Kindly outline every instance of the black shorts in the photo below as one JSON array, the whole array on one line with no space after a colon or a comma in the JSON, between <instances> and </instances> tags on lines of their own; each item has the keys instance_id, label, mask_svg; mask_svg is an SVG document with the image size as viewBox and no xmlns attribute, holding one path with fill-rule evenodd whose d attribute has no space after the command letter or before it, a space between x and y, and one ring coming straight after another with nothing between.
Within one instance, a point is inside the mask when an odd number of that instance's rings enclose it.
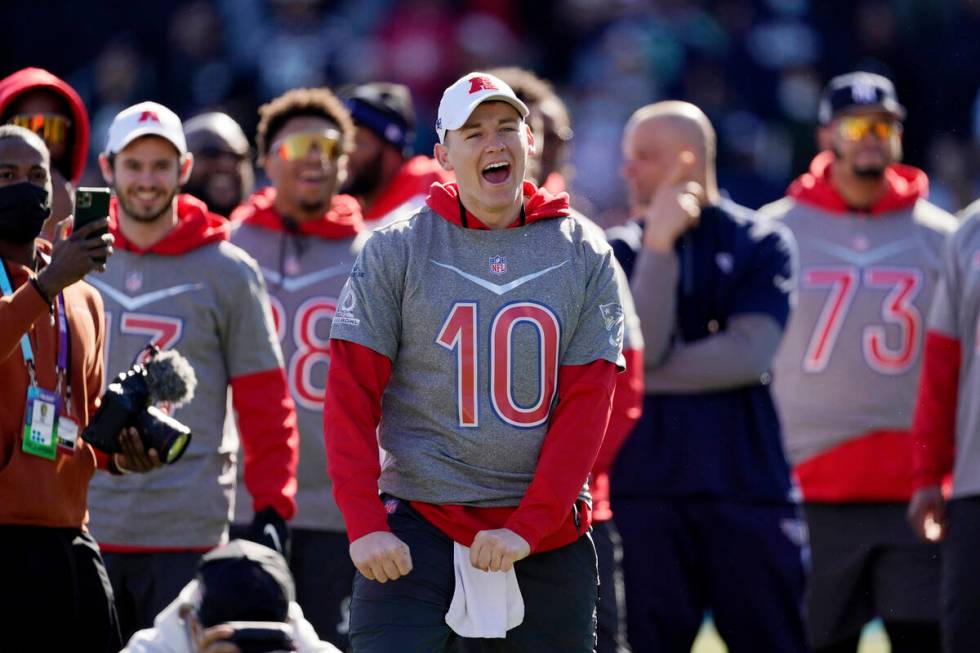
<instances>
[{"instance_id":1,"label":"black shorts","mask_svg":"<svg viewBox=\"0 0 980 653\"><path fill-rule=\"evenodd\" d=\"M591 653L594 649L597 590L597 566L595 549L588 533L575 542L559 549L533 555L516 563L515 568L525 607L525 617L522 624L510 630L505 639L474 639L462 641L445 622L454 590L453 541L423 518L404 501L398 501L397 506L388 516L389 527L410 549L414 569L407 576L381 584L356 573L350 611L350 638L354 653L434 653L462 649L468 652Z\"/></svg>"},{"instance_id":2,"label":"black shorts","mask_svg":"<svg viewBox=\"0 0 980 653\"><path fill-rule=\"evenodd\" d=\"M804 511L809 531L812 566L806 597L806 609L810 644L815 648L825 647L857 635L866 623L876 617L895 622L937 622L939 615L939 599L940 559L938 546L920 542L906 523L906 503L870 503L850 504L806 503Z\"/></svg>"}]
</instances>

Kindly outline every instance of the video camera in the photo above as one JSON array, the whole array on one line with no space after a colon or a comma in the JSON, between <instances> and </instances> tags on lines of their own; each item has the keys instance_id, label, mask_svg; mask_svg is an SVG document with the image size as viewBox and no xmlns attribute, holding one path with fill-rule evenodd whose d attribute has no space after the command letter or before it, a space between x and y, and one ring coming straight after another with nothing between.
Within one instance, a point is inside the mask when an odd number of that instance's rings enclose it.
<instances>
[{"instance_id":1,"label":"video camera","mask_svg":"<svg viewBox=\"0 0 980 653\"><path fill-rule=\"evenodd\" d=\"M174 350L162 352L155 345L148 345L144 352L148 355L145 362L136 364L118 376L107 388L101 399L101 404L82 434L82 438L103 452L111 454L122 452L117 438L124 427L135 427L146 450L155 449L164 463L173 464L182 456L192 437L190 428L152 405L156 402L170 402L176 407L191 400L196 384L196 375L187 360Z\"/></svg>"}]
</instances>

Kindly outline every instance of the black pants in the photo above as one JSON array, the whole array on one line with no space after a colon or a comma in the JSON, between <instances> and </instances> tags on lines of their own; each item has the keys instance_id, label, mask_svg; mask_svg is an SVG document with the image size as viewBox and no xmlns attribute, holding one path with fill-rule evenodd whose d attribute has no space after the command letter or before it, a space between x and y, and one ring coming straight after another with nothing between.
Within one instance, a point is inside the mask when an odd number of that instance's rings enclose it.
<instances>
[{"instance_id":1,"label":"black pants","mask_svg":"<svg viewBox=\"0 0 980 653\"><path fill-rule=\"evenodd\" d=\"M176 598L185 585L195 577L198 563L203 554L195 552L161 552L157 553L104 553L105 562L115 595L121 629L124 641L128 640L136 630L152 627L155 617Z\"/></svg>"},{"instance_id":2,"label":"black pants","mask_svg":"<svg viewBox=\"0 0 980 653\"><path fill-rule=\"evenodd\" d=\"M626 630L625 592L622 565L623 552L620 536L613 521L593 522L593 537L597 553L599 576L599 597L597 609L597 640L596 653L630 653Z\"/></svg>"},{"instance_id":3,"label":"black pants","mask_svg":"<svg viewBox=\"0 0 980 653\"><path fill-rule=\"evenodd\" d=\"M0 585L0 651L77 651L115 653L122 647L111 587L96 543L88 533L72 529L0 525L0 556L5 564Z\"/></svg>"},{"instance_id":4,"label":"black pants","mask_svg":"<svg viewBox=\"0 0 980 653\"><path fill-rule=\"evenodd\" d=\"M328 641L344 651L348 647L349 611L355 569L350 558L347 534L301 529L293 529L291 536L291 550L290 567L295 580L297 598L306 618L314 627L321 639Z\"/></svg>"},{"instance_id":5,"label":"black pants","mask_svg":"<svg viewBox=\"0 0 980 653\"><path fill-rule=\"evenodd\" d=\"M393 533L409 546L414 568L407 576L382 584L356 574L351 609L351 642L354 653L436 653L453 650L471 653L592 653L595 642L595 610L597 595L597 573L595 549L590 536L585 535L575 542L559 549L533 555L514 564L525 607L524 623L508 631L506 639L460 639L444 621L454 592L453 542L408 506L407 502L399 501L395 511L388 515L388 524Z\"/></svg>"},{"instance_id":6,"label":"black pants","mask_svg":"<svg viewBox=\"0 0 980 653\"><path fill-rule=\"evenodd\" d=\"M974 653L980 649L980 578L980 496L951 500L948 505L948 530L942 546L941 622L944 653Z\"/></svg>"}]
</instances>

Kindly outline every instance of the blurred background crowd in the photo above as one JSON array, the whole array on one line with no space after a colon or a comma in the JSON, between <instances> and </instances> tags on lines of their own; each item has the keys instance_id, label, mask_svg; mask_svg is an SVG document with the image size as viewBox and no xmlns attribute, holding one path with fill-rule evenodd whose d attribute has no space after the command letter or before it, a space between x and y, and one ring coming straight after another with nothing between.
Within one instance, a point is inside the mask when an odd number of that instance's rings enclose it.
<instances>
[{"instance_id":1,"label":"blurred background crowd","mask_svg":"<svg viewBox=\"0 0 980 653\"><path fill-rule=\"evenodd\" d=\"M0 78L24 66L41 66L64 78L81 93L93 119L92 151L83 184L102 184L94 162L109 122L120 109L145 99L158 100L186 119L208 108L227 111L253 135L258 105L291 88L384 80L404 83L413 90L420 126L433 124L440 91L464 72L499 65L521 65L552 81L573 112L575 177L571 184L579 208L609 226L626 217L625 196L618 175L622 124L636 107L661 98L684 98L702 107L719 130L719 182L736 201L754 207L779 198L790 180L805 169L816 149L813 134L819 90L830 76L858 68L881 72L893 80L907 112L904 160L929 172L932 202L953 212L980 194L980 0L503 0L196 0L168 3L56 2L4 3L0 11ZM430 153L435 131L422 128L417 135L416 150Z\"/></svg>"}]
</instances>

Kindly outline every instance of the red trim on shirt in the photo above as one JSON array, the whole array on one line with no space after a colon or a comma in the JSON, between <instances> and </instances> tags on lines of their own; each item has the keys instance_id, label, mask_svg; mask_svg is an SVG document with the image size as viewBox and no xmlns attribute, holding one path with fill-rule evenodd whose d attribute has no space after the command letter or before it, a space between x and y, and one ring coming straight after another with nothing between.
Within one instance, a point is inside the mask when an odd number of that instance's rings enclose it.
<instances>
[{"instance_id":1,"label":"red trim on shirt","mask_svg":"<svg viewBox=\"0 0 980 653\"><path fill-rule=\"evenodd\" d=\"M805 501L819 502L908 501L913 491L912 438L909 431L873 431L844 442L796 466L795 471Z\"/></svg>"},{"instance_id":2,"label":"red trim on shirt","mask_svg":"<svg viewBox=\"0 0 980 653\"><path fill-rule=\"evenodd\" d=\"M334 195L329 209L320 219L297 223L296 229L300 234L316 236L325 239L342 239L354 237L363 229L363 221L360 206L356 199L348 195ZM253 193L247 202L236 208L230 215L230 222L247 224L278 232L288 231L282 216L275 208L276 189L270 186Z\"/></svg>"},{"instance_id":3,"label":"red trim on shirt","mask_svg":"<svg viewBox=\"0 0 980 653\"><path fill-rule=\"evenodd\" d=\"M404 162L388 185L368 208L364 212L364 221L374 221L383 217L413 197L423 194L427 194L433 183L450 183L455 176L450 172L443 170L436 160L424 155L418 155Z\"/></svg>"},{"instance_id":4,"label":"red trim on shirt","mask_svg":"<svg viewBox=\"0 0 980 653\"><path fill-rule=\"evenodd\" d=\"M253 510L257 513L271 506L283 519L290 520L295 513L296 476L299 454L299 436L294 404L290 395L284 369L278 368L241 376L231 379L233 406L238 415L240 438L244 452L244 482L253 499Z\"/></svg>"},{"instance_id":5,"label":"red trim on shirt","mask_svg":"<svg viewBox=\"0 0 980 653\"><path fill-rule=\"evenodd\" d=\"M930 330L926 336L922 372L913 426L913 466L916 489L926 486L940 485L953 468L955 445L956 418L961 357L961 343L957 338Z\"/></svg>"},{"instance_id":6,"label":"red trim on shirt","mask_svg":"<svg viewBox=\"0 0 980 653\"><path fill-rule=\"evenodd\" d=\"M626 362L626 372L617 375L610 420L591 475L590 490L592 497L592 520L596 522L607 521L613 517L609 497L609 479L608 474L620 449L642 414L644 391L643 350L627 349L622 352Z\"/></svg>"},{"instance_id":7,"label":"red trim on shirt","mask_svg":"<svg viewBox=\"0 0 980 653\"><path fill-rule=\"evenodd\" d=\"M832 152L825 151L818 154L811 163L810 170L793 181L786 194L798 201L813 205L832 213L851 213L856 210L847 205L834 186L831 175L835 158ZM876 215L908 208L920 198L925 199L928 195L928 178L924 172L914 167L898 164L892 164L886 168L884 178L886 187L882 196L866 213Z\"/></svg>"},{"instance_id":8,"label":"red trim on shirt","mask_svg":"<svg viewBox=\"0 0 980 653\"><path fill-rule=\"evenodd\" d=\"M580 514L577 526L571 509L594 461L609 419L616 369L614 364L601 360L586 365L561 367L559 371L558 403L551 416L549 428L543 443L534 479L519 506L512 508L477 508L412 502L412 506L449 537L467 546L479 530L506 527L521 535L535 552L560 547L577 539L591 521L587 510ZM371 532L388 530L385 510L378 500L377 480L380 475L376 429L381 417L381 398L391 373L391 363L388 358L364 346L344 340L330 340L331 367L328 376L324 416L328 470L334 486L334 496L345 518L349 537L353 541Z\"/></svg>"},{"instance_id":9,"label":"red trim on shirt","mask_svg":"<svg viewBox=\"0 0 980 653\"><path fill-rule=\"evenodd\" d=\"M543 188L536 188L531 182L525 181L523 186L525 225L538 220L570 216L569 197L567 193L552 194ZM460 211L459 189L457 183L441 184L432 184L426 203L434 212L449 222L458 226L463 226ZM465 209L468 228L484 230L490 229L467 209ZM507 228L513 228L521 226L519 217Z\"/></svg>"}]
</instances>

